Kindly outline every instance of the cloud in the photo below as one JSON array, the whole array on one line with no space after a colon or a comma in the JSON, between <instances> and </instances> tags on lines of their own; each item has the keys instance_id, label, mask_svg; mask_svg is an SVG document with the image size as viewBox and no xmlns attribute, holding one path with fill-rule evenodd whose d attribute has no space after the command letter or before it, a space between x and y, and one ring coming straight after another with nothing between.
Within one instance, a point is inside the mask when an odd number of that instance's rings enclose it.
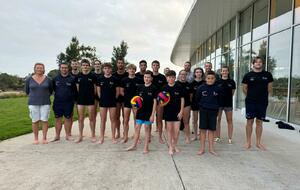
<instances>
[{"instance_id":1,"label":"cloud","mask_svg":"<svg viewBox=\"0 0 300 190\"><path fill-rule=\"evenodd\" d=\"M71 0L57 1L41 1L31 0L23 1L11 0L1 5L0 12L0 21L1 25L0 38L1 43L0 50L0 72L6 72L23 76L32 71L32 65L36 62L44 62L48 71L57 67L56 62L56 57L59 52L64 51L70 41L72 36L77 36L80 42L97 48L97 52L102 60L110 60L113 46L119 45L120 41L125 40L129 46L127 61L137 64L140 59L145 59L149 62L155 59L161 60L162 67L168 66L177 67L171 65L170 58L171 51L184 20L192 4L193 0L167 0L163 1L155 0L150 1L132 0L88 0L77 1Z\"/></svg>"}]
</instances>

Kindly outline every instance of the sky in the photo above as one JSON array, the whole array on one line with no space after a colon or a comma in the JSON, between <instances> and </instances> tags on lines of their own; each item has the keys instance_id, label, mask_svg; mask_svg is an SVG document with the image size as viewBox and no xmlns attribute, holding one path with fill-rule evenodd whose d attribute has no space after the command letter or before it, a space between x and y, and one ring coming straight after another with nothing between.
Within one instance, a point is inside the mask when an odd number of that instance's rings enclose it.
<instances>
[{"instance_id":1,"label":"sky","mask_svg":"<svg viewBox=\"0 0 300 190\"><path fill-rule=\"evenodd\" d=\"M126 58L128 62L138 65L139 60L145 59L148 63L148 69L152 60L159 60L161 63L161 73L164 67L170 67L177 70L180 68L171 63L170 58L171 52L184 21L193 3L193 0L75 0L66 0L62 1L56 0L29 0L23 1L15 0L11 0L1 4L0 11L0 21L1 25L0 36L0 73L7 73L20 76L25 76L33 71L33 63L40 62L44 63L46 67L46 72L57 68L56 57L60 52L65 51L73 36L77 37L82 44L96 47L98 55L102 61L110 61L112 53L113 46L118 46L122 40L126 41L129 47L128 54Z\"/></svg>"}]
</instances>

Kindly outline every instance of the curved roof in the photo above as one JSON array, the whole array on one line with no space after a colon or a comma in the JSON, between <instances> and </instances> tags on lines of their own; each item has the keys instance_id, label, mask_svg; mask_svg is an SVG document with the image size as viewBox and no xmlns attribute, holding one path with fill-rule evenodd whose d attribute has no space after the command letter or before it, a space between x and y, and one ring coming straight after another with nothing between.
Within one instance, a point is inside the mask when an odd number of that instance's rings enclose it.
<instances>
[{"instance_id":1,"label":"curved roof","mask_svg":"<svg viewBox=\"0 0 300 190\"><path fill-rule=\"evenodd\" d=\"M172 51L171 56L171 62L177 65L181 66L185 61L189 60L198 47L209 37L233 17L240 11L246 8L254 0L195 0L186 19L178 36Z\"/></svg>"}]
</instances>

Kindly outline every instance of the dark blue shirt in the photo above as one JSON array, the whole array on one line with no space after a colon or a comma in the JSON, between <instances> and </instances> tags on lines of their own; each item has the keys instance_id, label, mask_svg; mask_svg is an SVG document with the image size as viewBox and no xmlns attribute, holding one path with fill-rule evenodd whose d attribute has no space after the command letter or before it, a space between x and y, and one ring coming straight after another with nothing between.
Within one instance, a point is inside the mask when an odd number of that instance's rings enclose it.
<instances>
[{"instance_id":1,"label":"dark blue shirt","mask_svg":"<svg viewBox=\"0 0 300 190\"><path fill-rule=\"evenodd\" d=\"M198 87L196 95L197 101L200 107L206 109L218 110L219 109L219 105L220 99L219 101L220 95L220 88L216 85L210 85L204 84Z\"/></svg>"},{"instance_id":2,"label":"dark blue shirt","mask_svg":"<svg viewBox=\"0 0 300 190\"><path fill-rule=\"evenodd\" d=\"M54 103L66 103L64 102L72 103L74 102L76 93L76 85L74 76L68 75L64 77L60 74L58 74L53 80L53 89L55 93L54 96Z\"/></svg>"}]
</instances>

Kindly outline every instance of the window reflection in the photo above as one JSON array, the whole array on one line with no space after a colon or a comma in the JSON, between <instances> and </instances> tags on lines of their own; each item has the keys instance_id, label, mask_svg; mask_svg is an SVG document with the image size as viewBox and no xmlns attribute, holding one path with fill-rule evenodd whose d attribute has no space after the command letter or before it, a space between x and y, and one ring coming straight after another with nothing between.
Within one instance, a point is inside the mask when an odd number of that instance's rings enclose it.
<instances>
[{"instance_id":1,"label":"window reflection","mask_svg":"<svg viewBox=\"0 0 300 190\"><path fill-rule=\"evenodd\" d=\"M237 91L238 89L237 96L237 105L239 108L243 108L245 104L244 103L245 96L244 95L242 89L242 84L241 82L244 76L248 71L249 73L249 67L251 58L250 53L250 44L243 46L240 50L240 57L239 70L237 86Z\"/></svg>"},{"instance_id":2,"label":"window reflection","mask_svg":"<svg viewBox=\"0 0 300 190\"><path fill-rule=\"evenodd\" d=\"M258 0L258 1L254 3L253 18L253 40L258 39L267 35L268 31L268 23L267 25L268 17L268 0Z\"/></svg>"},{"instance_id":3,"label":"window reflection","mask_svg":"<svg viewBox=\"0 0 300 190\"><path fill-rule=\"evenodd\" d=\"M263 58L263 63L266 63L266 58L267 42L267 38L265 38L263 39L252 43L252 48L251 55L252 53L252 58L259 56Z\"/></svg>"},{"instance_id":4,"label":"window reflection","mask_svg":"<svg viewBox=\"0 0 300 190\"><path fill-rule=\"evenodd\" d=\"M291 8L292 10L292 4L293 0L271 0L271 2L270 27L271 33L273 33L286 28L290 26L292 23L292 13Z\"/></svg>"},{"instance_id":5,"label":"window reflection","mask_svg":"<svg viewBox=\"0 0 300 190\"><path fill-rule=\"evenodd\" d=\"M298 26L295 28L294 35L294 40L293 55L292 70L291 89L290 108L290 121L295 123L300 124L300 55L299 51L300 47L300 26Z\"/></svg>"},{"instance_id":6,"label":"window reflection","mask_svg":"<svg viewBox=\"0 0 300 190\"><path fill-rule=\"evenodd\" d=\"M269 104L267 112L269 116L284 120L286 116L287 102L288 85L289 69L289 58L290 36L290 30L287 30L280 33L270 36L269 48L268 65L267 64L268 71L272 73L274 79L273 86L273 92L271 98L270 96Z\"/></svg>"},{"instance_id":7,"label":"window reflection","mask_svg":"<svg viewBox=\"0 0 300 190\"><path fill-rule=\"evenodd\" d=\"M242 45L250 42L251 40L251 31L250 33L251 25L251 14L252 6L251 6L243 12L242 11L241 16L240 21L241 19L240 26L240 41Z\"/></svg>"}]
</instances>

